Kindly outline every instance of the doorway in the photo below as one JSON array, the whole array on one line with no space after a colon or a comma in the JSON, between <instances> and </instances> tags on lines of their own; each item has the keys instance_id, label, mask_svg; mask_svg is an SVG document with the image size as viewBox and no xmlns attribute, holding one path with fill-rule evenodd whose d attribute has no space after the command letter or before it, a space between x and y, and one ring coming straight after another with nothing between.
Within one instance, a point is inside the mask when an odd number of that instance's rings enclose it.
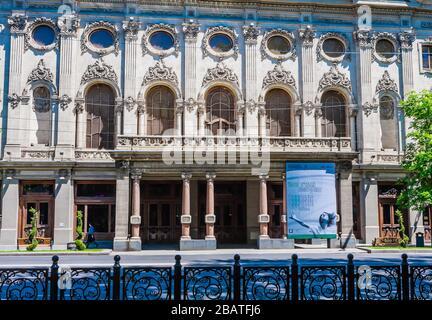
<instances>
[{"instance_id":1,"label":"doorway","mask_svg":"<svg viewBox=\"0 0 432 320\"><path fill-rule=\"evenodd\" d=\"M270 220L269 223L269 236L272 238L281 238L283 233L282 217L283 213L283 182L268 182L268 196L269 202L268 212Z\"/></svg>"},{"instance_id":2,"label":"doorway","mask_svg":"<svg viewBox=\"0 0 432 320\"><path fill-rule=\"evenodd\" d=\"M397 188L391 186L385 185L380 185L378 190L379 196L379 201L378 205L379 209L379 224L380 238L387 239L396 239L400 238L399 229L400 231L400 222L396 214L397 209L398 211L397 202L396 204L399 191ZM402 215L406 229L409 224L407 211L403 211Z\"/></svg>"}]
</instances>

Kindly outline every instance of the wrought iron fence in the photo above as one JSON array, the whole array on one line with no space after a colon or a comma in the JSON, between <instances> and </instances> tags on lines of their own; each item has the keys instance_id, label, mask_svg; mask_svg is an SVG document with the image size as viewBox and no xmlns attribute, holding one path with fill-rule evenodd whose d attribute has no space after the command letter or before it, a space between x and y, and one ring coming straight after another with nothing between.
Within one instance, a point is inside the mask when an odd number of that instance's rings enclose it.
<instances>
[{"instance_id":1,"label":"wrought iron fence","mask_svg":"<svg viewBox=\"0 0 432 320\"><path fill-rule=\"evenodd\" d=\"M59 268L59 257L53 256L51 268L21 268L14 269L0 268L0 300L187 300L288 300L292 301L309 300L432 300L432 265L409 265L407 255L403 253L401 265L363 266L354 264L353 254L349 254L347 263L338 265L299 265L298 257L294 254L290 265L266 266L242 266L239 255L234 255L234 263L221 266L182 266L180 255L175 257L174 267L121 267L119 255L114 257L114 264L112 268Z\"/></svg>"}]
</instances>

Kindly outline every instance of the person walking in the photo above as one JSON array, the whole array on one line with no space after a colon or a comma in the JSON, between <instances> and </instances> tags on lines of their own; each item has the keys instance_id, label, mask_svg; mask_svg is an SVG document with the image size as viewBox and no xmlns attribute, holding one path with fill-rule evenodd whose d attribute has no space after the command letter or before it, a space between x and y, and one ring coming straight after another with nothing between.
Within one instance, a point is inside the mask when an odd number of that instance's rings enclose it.
<instances>
[{"instance_id":1,"label":"person walking","mask_svg":"<svg viewBox=\"0 0 432 320\"><path fill-rule=\"evenodd\" d=\"M98 245L95 238L95 229L93 225L91 224L89 224L88 233L87 231L87 236L86 247L89 248L90 244L94 243L95 246L98 247Z\"/></svg>"}]
</instances>

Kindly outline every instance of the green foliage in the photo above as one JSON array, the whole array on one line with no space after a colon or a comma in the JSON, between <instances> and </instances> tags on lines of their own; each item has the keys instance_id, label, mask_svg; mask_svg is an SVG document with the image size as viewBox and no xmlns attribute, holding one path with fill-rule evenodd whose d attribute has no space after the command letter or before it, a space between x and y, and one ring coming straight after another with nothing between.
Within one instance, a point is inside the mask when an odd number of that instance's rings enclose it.
<instances>
[{"instance_id":1,"label":"green foliage","mask_svg":"<svg viewBox=\"0 0 432 320\"><path fill-rule=\"evenodd\" d=\"M400 237L401 237L399 241L400 246L404 248L409 244L409 238L406 233L405 228L405 226L402 212L400 210L396 210L395 215L397 218L399 222L399 229Z\"/></svg>"},{"instance_id":2,"label":"green foliage","mask_svg":"<svg viewBox=\"0 0 432 320\"><path fill-rule=\"evenodd\" d=\"M86 246L82 240L83 238L83 216L82 211L78 210L77 213L77 222L76 229L77 237L75 241L75 246L76 244L77 249L81 251L86 249Z\"/></svg>"},{"instance_id":3,"label":"green foliage","mask_svg":"<svg viewBox=\"0 0 432 320\"><path fill-rule=\"evenodd\" d=\"M407 143L405 151L405 158L401 166L407 171L407 176L400 181L404 188L398 199L398 205L403 208L409 209L410 208L422 212L429 206L432 205L432 92L425 90L419 93L413 92L400 104L406 117L410 119L410 127L407 136Z\"/></svg>"},{"instance_id":4,"label":"green foliage","mask_svg":"<svg viewBox=\"0 0 432 320\"><path fill-rule=\"evenodd\" d=\"M29 244L26 249L28 251L32 251L36 248L38 244L37 237L37 223L39 214L37 210L33 208L30 208L29 212L31 216L31 229L29 235Z\"/></svg>"},{"instance_id":5,"label":"green foliage","mask_svg":"<svg viewBox=\"0 0 432 320\"><path fill-rule=\"evenodd\" d=\"M86 249L86 246L82 240L77 239L76 241L75 239L75 244L78 250L82 251Z\"/></svg>"}]
</instances>

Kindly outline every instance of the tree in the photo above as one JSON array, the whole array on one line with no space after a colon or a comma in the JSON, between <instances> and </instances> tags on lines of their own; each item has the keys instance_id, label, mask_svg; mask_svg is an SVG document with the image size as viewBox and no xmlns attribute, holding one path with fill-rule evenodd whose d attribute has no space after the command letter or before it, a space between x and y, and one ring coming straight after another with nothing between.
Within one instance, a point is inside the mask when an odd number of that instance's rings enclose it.
<instances>
[{"instance_id":1,"label":"tree","mask_svg":"<svg viewBox=\"0 0 432 320\"><path fill-rule=\"evenodd\" d=\"M28 237L29 244L26 248L27 251L32 251L36 248L38 244L37 235L37 223L39 214L37 210L35 208L31 208L30 207L29 212L31 216L31 228L29 234L29 239Z\"/></svg>"},{"instance_id":2,"label":"tree","mask_svg":"<svg viewBox=\"0 0 432 320\"><path fill-rule=\"evenodd\" d=\"M411 121L409 130L407 136L407 142L405 150L405 157L402 166L407 174L401 181L403 188L398 198L397 204L402 208L409 209L413 209L419 212L424 212L425 209L432 204L432 92L426 90L419 92L411 92L406 99L400 103L405 116Z\"/></svg>"},{"instance_id":3,"label":"tree","mask_svg":"<svg viewBox=\"0 0 432 320\"><path fill-rule=\"evenodd\" d=\"M78 250L85 250L86 248L86 247L82 240L83 238L83 215L81 211L79 209L77 212L77 222L76 229L77 237L75 241L76 246Z\"/></svg>"}]
</instances>

